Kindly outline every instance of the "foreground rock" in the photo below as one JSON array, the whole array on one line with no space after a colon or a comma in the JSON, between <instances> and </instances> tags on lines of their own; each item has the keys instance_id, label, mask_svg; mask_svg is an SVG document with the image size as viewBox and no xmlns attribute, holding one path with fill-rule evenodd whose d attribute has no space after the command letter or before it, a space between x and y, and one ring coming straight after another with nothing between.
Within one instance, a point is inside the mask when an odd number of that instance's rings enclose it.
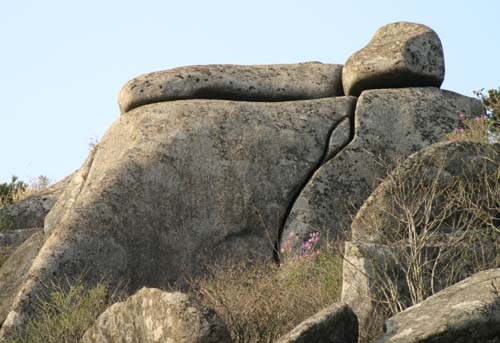
<instances>
[{"instance_id":1,"label":"foreground rock","mask_svg":"<svg viewBox=\"0 0 500 343\"><path fill-rule=\"evenodd\" d=\"M43 227L45 218L48 213L66 187L72 176L69 176L46 189L32 195L23 200L0 209L0 224L7 226L7 229L14 230L19 229Z\"/></svg>"},{"instance_id":2,"label":"foreground rock","mask_svg":"<svg viewBox=\"0 0 500 343\"><path fill-rule=\"evenodd\" d=\"M375 34L367 46L352 55L347 61L343 70L342 78L345 95L359 96L364 90L386 88L417 87L431 86L439 88L444 79L445 66L442 46L438 35L431 29L424 25L406 22L398 22L381 27Z\"/></svg>"},{"instance_id":3,"label":"foreground rock","mask_svg":"<svg viewBox=\"0 0 500 343\"><path fill-rule=\"evenodd\" d=\"M0 323L3 323L8 313L21 286L25 280L32 263L39 251L43 243L43 233L39 231L30 237L16 249L6 262L0 267Z\"/></svg>"},{"instance_id":4,"label":"foreground rock","mask_svg":"<svg viewBox=\"0 0 500 343\"><path fill-rule=\"evenodd\" d=\"M3 328L22 324L44 282L76 277L85 270L84 281L90 284L99 282L103 275L108 275L111 281L128 280L131 292L143 286L162 287L171 284L186 285L186 278L202 274L208 264L256 258L272 259L278 224L283 221L289 204L299 191L306 177L316 169L327 149L331 130L352 112L355 99L350 97L277 103L263 103L197 100L166 102L143 106L122 116L105 135L96 151L84 183L70 207L63 211L53 227Z\"/></svg>"},{"instance_id":5,"label":"foreground rock","mask_svg":"<svg viewBox=\"0 0 500 343\"><path fill-rule=\"evenodd\" d=\"M406 310L389 319L385 324L385 335L375 342L380 343L446 343L450 342L467 343L494 343L499 342L500 334L500 269L480 272L430 297L421 303Z\"/></svg>"},{"instance_id":6,"label":"foreground rock","mask_svg":"<svg viewBox=\"0 0 500 343\"><path fill-rule=\"evenodd\" d=\"M213 65L182 67L169 70L146 74L133 79L124 86L119 95L119 103L122 113L143 105L165 101L189 99L214 99L267 102L274 101L304 100L339 96L343 95L342 84L342 65L311 62L296 64L244 66L242 65Z\"/></svg>"},{"instance_id":7,"label":"foreground rock","mask_svg":"<svg viewBox=\"0 0 500 343\"><path fill-rule=\"evenodd\" d=\"M114 304L102 314L98 318L91 328L86 332L81 342L86 343L161 343L165 342L186 343L218 343L231 342L229 332L223 322L217 317L213 311L204 308L190 300L187 295L179 292L171 293L165 292L158 289L144 288L123 302Z\"/></svg>"},{"instance_id":8,"label":"foreground rock","mask_svg":"<svg viewBox=\"0 0 500 343\"><path fill-rule=\"evenodd\" d=\"M299 242L306 241L311 231L319 231L324 238L341 239L349 236L352 219L357 211L397 160L446 138L447 134L460 125L458 114L462 113L467 117L479 116L483 113L479 100L435 88L406 88L365 91L359 98L355 113L355 130L353 140L336 155L321 166L313 175L293 205L287 220L282 237L287 237L291 231L299 235Z\"/></svg>"},{"instance_id":9,"label":"foreground rock","mask_svg":"<svg viewBox=\"0 0 500 343\"><path fill-rule=\"evenodd\" d=\"M279 339L276 343L358 343L358 324L356 316L346 304L335 304L322 310L313 316L304 321L290 332Z\"/></svg>"}]
</instances>

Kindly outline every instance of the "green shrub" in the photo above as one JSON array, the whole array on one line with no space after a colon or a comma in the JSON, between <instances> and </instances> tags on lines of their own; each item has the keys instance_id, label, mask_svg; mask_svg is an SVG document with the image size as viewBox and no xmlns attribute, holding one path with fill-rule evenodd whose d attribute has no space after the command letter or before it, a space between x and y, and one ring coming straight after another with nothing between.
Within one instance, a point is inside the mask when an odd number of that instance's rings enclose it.
<instances>
[{"instance_id":1,"label":"green shrub","mask_svg":"<svg viewBox=\"0 0 500 343\"><path fill-rule=\"evenodd\" d=\"M108 287L103 284L99 284L93 288L87 289L82 282L77 282L67 287L51 286L49 296L46 300L38 300L33 316L28 321L23 331L14 335L7 343L73 343L78 342L97 317L100 314L109 306L113 298L109 291Z\"/></svg>"},{"instance_id":2,"label":"green shrub","mask_svg":"<svg viewBox=\"0 0 500 343\"><path fill-rule=\"evenodd\" d=\"M486 94L483 93L484 89L474 92L476 96L480 99L482 103L486 113L489 119L489 124L491 132L495 133L499 133L500 129L500 86L498 90L492 89L488 90Z\"/></svg>"},{"instance_id":3,"label":"green shrub","mask_svg":"<svg viewBox=\"0 0 500 343\"><path fill-rule=\"evenodd\" d=\"M10 204L14 203L19 195L26 190L27 184L22 181L18 180L17 176L12 176L11 182L7 183L0 183L0 208Z\"/></svg>"},{"instance_id":4,"label":"green shrub","mask_svg":"<svg viewBox=\"0 0 500 343\"><path fill-rule=\"evenodd\" d=\"M229 329L234 342L243 343L253 342L266 343L274 342L278 337L286 333L302 321L323 308L339 300L341 287L342 258L333 247L325 247L318 252L303 258L293 258L279 266L270 262L235 264L229 266L212 268L210 275L194 282L195 295L207 306L215 310L225 322Z\"/></svg>"}]
</instances>

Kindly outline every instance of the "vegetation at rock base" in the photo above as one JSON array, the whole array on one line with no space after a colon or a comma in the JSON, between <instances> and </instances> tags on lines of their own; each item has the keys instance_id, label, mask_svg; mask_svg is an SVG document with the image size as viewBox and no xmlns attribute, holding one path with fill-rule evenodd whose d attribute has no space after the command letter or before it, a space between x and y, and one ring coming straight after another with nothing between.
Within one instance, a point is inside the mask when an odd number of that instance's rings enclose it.
<instances>
[{"instance_id":1,"label":"vegetation at rock base","mask_svg":"<svg viewBox=\"0 0 500 343\"><path fill-rule=\"evenodd\" d=\"M500 130L500 86L498 90L492 89L488 90L484 95L484 89L474 92L476 96L480 99L482 103L486 113L489 119L490 129L493 133L498 133Z\"/></svg>"},{"instance_id":2,"label":"vegetation at rock base","mask_svg":"<svg viewBox=\"0 0 500 343\"><path fill-rule=\"evenodd\" d=\"M65 286L51 285L48 289L49 297L45 300L40 299L37 304L34 315L29 320L23 332L14 334L6 343L72 343L79 342L84 333L91 325L99 315L119 297L118 292L111 292L105 283L101 283L96 286L89 289L85 287L83 283L78 281Z\"/></svg>"},{"instance_id":3,"label":"vegetation at rock base","mask_svg":"<svg viewBox=\"0 0 500 343\"><path fill-rule=\"evenodd\" d=\"M377 233L377 243L384 247L384 263L373 261L378 293L376 301L378 305L377 315L387 318L413 305L420 303L428 297L480 271L500 267L500 166L485 156L481 162L475 161L479 166L480 173L473 175L466 173L459 176L451 176L443 167L443 161L435 161L434 168L430 173L429 165L423 164L412 165L411 174L400 163L387 179L390 204L385 204L382 209L393 221L395 225L372 225L370 229ZM376 337L382 328L372 328L375 332L362 333L370 337Z\"/></svg>"},{"instance_id":4,"label":"vegetation at rock base","mask_svg":"<svg viewBox=\"0 0 500 343\"><path fill-rule=\"evenodd\" d=\"M310 249L300 257L291 258L280 266L272 263L246 264L235 264L224 267L213 267L209 276L197 280L194 284L194 293L205 305L215 310L229 328L233 341L239 343L271 343L307 318L323 308L339 300L342 282L342 257L336 248L328 246L316 251L312 245Z\"/></svg>"}]
</instances>

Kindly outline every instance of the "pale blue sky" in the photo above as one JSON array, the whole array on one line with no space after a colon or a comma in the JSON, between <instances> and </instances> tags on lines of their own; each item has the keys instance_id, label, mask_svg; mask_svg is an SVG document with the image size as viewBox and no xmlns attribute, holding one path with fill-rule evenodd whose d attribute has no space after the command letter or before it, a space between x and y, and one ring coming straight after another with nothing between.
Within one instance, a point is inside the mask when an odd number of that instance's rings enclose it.
<instances>
[{"instance_id":1,"label":"pale blue sky","mask_svg":"<svg viewBox=\"0 0 500 343\"><path fill-rule=\"evenodd\" d=\"M445 88L471 96L474 89L500 87L500 42L499 25L500 1L442 1L438 0L400 1L379 0L365 1L285 1L189 0L167 1L89 0L83 1L57 0L0 0L0 102L0 182L7 181L13 173L25 180L43 174L55 181L69 174L80 166L88 153L92 137L100 138L118 116L117 94L125 82L139 74L185 65L223 63L246 64L289 63L307 61L321 61L327 63L343 63L352 53L365 45L377 28L391 22L404 20L427 24L438 33L444 46L446 66Z\"/></svg>"}]
</instances>

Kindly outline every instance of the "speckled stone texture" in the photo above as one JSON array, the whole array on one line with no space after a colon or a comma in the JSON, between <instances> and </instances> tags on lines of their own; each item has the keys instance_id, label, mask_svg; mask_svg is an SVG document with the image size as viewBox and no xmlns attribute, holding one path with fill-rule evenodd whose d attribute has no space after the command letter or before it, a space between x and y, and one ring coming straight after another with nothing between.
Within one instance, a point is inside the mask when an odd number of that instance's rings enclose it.
<instances>
[{"instance_id":1,"label":"speckled stone texture","mask_svg":"<svg viewBox=\"0 0 500 343\"><path fill-rule=\"evenodd\" d=\"M418 88L388 89L366 91L359 97L355 112L354 138L348 145L332 158L320 166L312 176L293 205L284 227L283 237L288 237L291 231L297 234L299 243L308 239L309 233L315 231L320 232L323 238L334 239L342 239L349 236L351 223L358 210L396 161L441 140L446 139L446 135L460 125L459 113L472 117L482 115L481 103L476 99L436 88ZM299 252L300 244L294 250Z\"/></svg>"},{"instance_id":2,"label":"speckled stone texture","mask_svg":"<svg viewBox=\"0 0 500 343\"><path fill-rule=\"evenodd\" d=\"M177 343L230 343L231 341L229 333L224 323L218 318L214 312L203 307L189 299L188 295L178 292L170 293L158 289L148 288L143 288L125 301L113 305L100 315L94 324L84 335L81 343L164 343L168 342Z\"/></svg>"},{"instance_id":3,"label":"speckled stone texture","mask_svg":"<svg viewBox=\"0 0 500 343\"><path fill-rule=\"evenodd\" d=\"M439 88L444 79L445 67L443 49L438 35L431 29L424 25L406 22L398 22L384 26L377 31L369 43L362 49L353 54L346 62L343 71L342 78L345 95L359 96L364 90L386 88L417 87L430 86Z\"/></svg>"},{"instance_id":4,"label":"speckled stone texture","mask_svg":"<svg viewBox=\"0 0 500 343\"><path fill-rule=\"evenodd\" d=\"M386 321L385 326L386 334L375 343L495 343L500 342L500 269L496 269L478 273L428 298L421 303L409 308Z\"/></svg>"},{"instance_id":5,"label":"speckled stone texture","mask_svg":"<svg viewBox=\"0 0 500 343\"><path fill-rule=\"evenodd\" d=\"M187 99L214 99L267 102L313 99L339 96L343 96L342 81L342 65L334 64L324 64L317 62L308 63L246 66L242 65L212 65L181 67L169 70L145 74L131 80L124 86L119 95L119 104L122 114L136 107L157 102Z\"/></svg>"}]
</instances>

